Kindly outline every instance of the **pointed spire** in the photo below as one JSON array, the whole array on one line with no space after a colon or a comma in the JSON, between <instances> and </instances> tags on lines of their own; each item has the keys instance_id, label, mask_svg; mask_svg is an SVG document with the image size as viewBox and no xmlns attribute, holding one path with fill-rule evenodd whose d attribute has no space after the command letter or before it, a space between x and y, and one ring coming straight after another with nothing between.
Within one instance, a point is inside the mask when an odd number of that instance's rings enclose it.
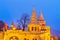
<instances>
[{"instance_id":1,"label":"pointed spire","mask_svg":"<svg viewBox=\"0 0 60 40\"><path fill-rule=\"evenodd\" d=\"M14 25L14 21L13 20L11 25Z\"/></svg>"},{"instance_id":2,"label":"pointed spire","mask_svg":"<svg viewBox=\"0 0 60 40\"><path fill-rule=\"evenodd\" d=\"M12 27L16 26L14 25L14 21L12 21L11 26Z\"/></svg>"},{"instance_id":3,"label":"pointed spire","mask_svg":"<svg viewBox=\"0 0 60 40\"><path fill-rule=\"evenodd\" d=\"M14 29L15 28L14 21L12 21L12 25L11 23L10 29Z\"/></svg>"},{"instance_id":4,"label":"pointed spire","mask_svg":"<svg viewBox=\"0 0 60 40\"><path fill-rule=\"evenodd\" d=\"M39 17L38 16L38 21L40 26L45 26L46 23L45 23L42 13L42 12L41 10Z\"/></svg>"},{"instance_id":5,"label":"pointed spire","mask_svg":"<svg viewBox=\"0 0 60 40\"><path fill-rule=\"evenodd\" d=\"M30 23L36 23L36 16L34 8L32 8L32 14L30 18Z\"/></svg>"},{"instance_id":6,"label":"pointed spire","mask_svg":"<svg viewBox=\"0 0 60 40\"><path fill-rule=\"evenodd\" d=\"M44 21L43 14L42 16L42 11L41 11L39 16L38 17L39 22L40 21Z\"/></svg>"}]
</instances>

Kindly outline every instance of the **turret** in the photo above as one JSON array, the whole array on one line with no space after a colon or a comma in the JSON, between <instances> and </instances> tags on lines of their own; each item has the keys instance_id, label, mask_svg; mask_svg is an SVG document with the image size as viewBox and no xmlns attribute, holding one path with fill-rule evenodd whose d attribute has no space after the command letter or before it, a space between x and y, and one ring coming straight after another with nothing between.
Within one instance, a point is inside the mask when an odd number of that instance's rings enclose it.
<instances>
[{"instance_id":1,"label":"turret","mask_svg":"<svg viewBox=\"0 0 60 40\"><path fill-rule=\"evenodd\" d=\"M32 8L32 14L30 18L30 22L28 23L36 23L37 19L36 18L36 14L34 8Z\"/></svg>"},{"instance_id":2,"label":"turret","mask_svg":"<svg viewBox=\"0 0 60 40\"><path fill-rule=\"evenodd\" d=\"M37 25L37 21L35 11L33 7L32 9L32 16L31 14L30 20L28 24L28 30L31 31L38 31L40 28L38 24Z\"/></svg>"},{"instance_id":3,"label":"turret","mask_svg":"<svg viewBox=\"0 0 60 40\"><path fill-rule=\"evenodd\" d=\"M12 21L12 23L10 27L11 30L15 30L16 28L14 24L14 21Z\"/></svg>"},{"instance_id":4,"label":"turret","mask_svg":"<svg viewBox=\"0 0 60 40\"><path fill-rule=\"evenodd\" d=\"M40 14L38 17L38 24L41 26L45 26L45 22L41 11Z\"/></svg>"}]
</instances>

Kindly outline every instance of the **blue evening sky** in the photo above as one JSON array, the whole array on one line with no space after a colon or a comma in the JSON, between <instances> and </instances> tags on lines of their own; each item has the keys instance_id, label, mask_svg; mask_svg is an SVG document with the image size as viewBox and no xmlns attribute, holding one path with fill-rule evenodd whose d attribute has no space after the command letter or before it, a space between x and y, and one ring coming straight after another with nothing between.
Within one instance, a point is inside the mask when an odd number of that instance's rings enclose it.
<instances>
[{"instance_id":1,"label":"blue evening sky","mask_svg":"<svg viewBox=\"0 0 60 40\"><path fill-rule=\"evenodd\" d=\"M45 19L47 26L48 24L51 28L52 29L58 31L60 31L60 0L0 0L0 20L2 20L6 22L6 24L7 22L9 26L10 25L13 19L16 24L16 21L20 18L23 13L29 13L27 14L31 15L33 5L34 7L36 12L36 16L38 16L40 11L42 10L43 15Z\"/></svg>"}]
</instances>

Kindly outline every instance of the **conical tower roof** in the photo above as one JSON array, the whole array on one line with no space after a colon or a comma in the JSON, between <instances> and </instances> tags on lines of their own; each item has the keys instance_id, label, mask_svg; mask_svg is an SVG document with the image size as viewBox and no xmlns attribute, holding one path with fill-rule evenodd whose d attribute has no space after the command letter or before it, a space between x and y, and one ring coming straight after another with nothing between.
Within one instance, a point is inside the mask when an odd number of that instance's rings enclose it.
<instances>
[{"instance_id":1,"label":"conical tower roof","mask_svg":"<svg viewBox=\"0 0 60 40\"><path fill-rule=\"evenodd\" d=\"M11 25L14 25L14 21L12 21Z\"/></svg>"},{"instance_id":2,"label":"conical tower roof","mask_svg":"<svg viewBox=\"0 0 60 40\"><path fill-rule=\"evenodd\" d=\"M44 21L44 18L42 14L42 11L41 11L38 17L39 22L40 21Z\"/></svg>"},{"instance_id":3,"label":"conical tower roof","mask_svg":"<svg viewBox=\"0 0 60 40\"><path fill-rule=\"evenodd\" d=\"M30 18L30 23L36 23L36 14L34 8L32 8L32 14Z\"/></svg>"},{"instance_id":4,"label":"conical tower roof","mask_svg":"<svg viewBox=\"0 0 60 40\"><path fill-rule=\"evenodd\" d=\"M15 30L16 28L14 24L14 21L12 21L12 23L10 27L10 29Z\"/></svg>"}]
</instances>

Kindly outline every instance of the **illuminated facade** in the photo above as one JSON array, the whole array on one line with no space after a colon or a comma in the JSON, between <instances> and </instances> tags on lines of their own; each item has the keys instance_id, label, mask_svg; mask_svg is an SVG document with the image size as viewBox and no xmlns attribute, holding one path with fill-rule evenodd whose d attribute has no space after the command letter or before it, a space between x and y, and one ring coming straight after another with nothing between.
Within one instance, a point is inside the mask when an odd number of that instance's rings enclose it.
<instances>
[{"instance_id":1,"label":"illuminated facade","mask_svg":"<svg viewBox=\"0 0 60 40\"><path fill-rule=\"evenodd\" d=\"M34 8L32 10L32 15L31 15L29 23L27 24L28 28L29 29L22 31L24 30L17 30L16 25L15 27L14 23L12 23L9 30L7 30L7 25L6 28L3 28L4 32L1 32L0 35L1 33L0 37L1 35L0 39L3 40L50 40L51 36L50 38L50 27L45 25L46 23L44 20L42 13L41 11L40 14L38 18L36 18L36 16ZM6 24L5 23L5 25L6 25ZM6 31L5 32L5 30L6 30Z\"/></svg>"}]
</instances>

